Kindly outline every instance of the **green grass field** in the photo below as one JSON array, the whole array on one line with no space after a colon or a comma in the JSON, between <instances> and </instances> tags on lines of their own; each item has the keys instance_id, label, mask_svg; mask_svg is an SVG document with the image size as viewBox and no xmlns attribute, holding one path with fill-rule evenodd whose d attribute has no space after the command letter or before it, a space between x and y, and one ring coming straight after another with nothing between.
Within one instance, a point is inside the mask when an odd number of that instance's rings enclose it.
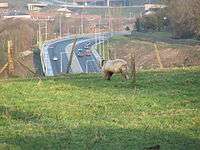
<instances>
[{"instance_id":1,"label":"green grass field","mask_svg":"<svg viewBox=\"0 0 200 150\"><path fill-rule=\"evenodd\" d=\"M74 150L78 149L119 150L142 150L146 147L160 144L161 150L197 150L200 146L200 68L197 68L173 70L169 71L146 71L137 73L137 82L134 87L131 81L123 82L119 76L115 76L111 81L106 81L98 74L94 74L88 75L84 74L76 75L70 75L54 78L47 78L40 82L37 80L24 80L20 79L0 82L0 149L24 150L39 149L45 150L50 149L70 149Z\"/></svg>"}]
</instances>

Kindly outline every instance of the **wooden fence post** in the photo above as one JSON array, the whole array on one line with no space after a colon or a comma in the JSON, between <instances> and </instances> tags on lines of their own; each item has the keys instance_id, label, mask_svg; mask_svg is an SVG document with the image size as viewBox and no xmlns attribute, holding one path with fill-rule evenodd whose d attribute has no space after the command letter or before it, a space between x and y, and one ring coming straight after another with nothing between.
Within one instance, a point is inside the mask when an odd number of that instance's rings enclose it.
<instances>
[{"instance_id":1,"label":"wooden fence post","mask_svg":"<svg viewBox=\"0 0 200 150\"><path fill-rule=\"evenodd\" d=\"M0 75L1 74L6 70L8 70L8 63L6 63L0 71Z\"/></svg>"},{"instance_id":2,"label":"wooden fence post","mask_svg":"<svg viewBox=\"0 0 200 150\"><path fill-rule=\"evenodd\" d=\"M8 60L8 75L11 76L14 74L14 67L13 52L13 46L12 41L8 41L8 52L7 50L8 56L7 55L8 59L7 57Z\"/></svg>"},{"instance_id":3,"label":"wooden fence post","mask_svg":"<svg viewBox=\"0 0 200 150\"><path fill-rule=\"evenodd\" d=\"M163 64L162 64L159 52L158 47L156 43L154 43L154 49L155 47L156 56L161 70L162 68L163 70Z\"/></svg>"},{"instance_id":4,"label":"wooden fence post","mask_svg":"<svg viewBox=\"0 0 200 150\"><path fill-rule=\"evenodd\" d=\"M131 53L131 77L133 81L134 84L136 81L136 73L135 60L135 51Z\"/></svg>"}]
</instances>

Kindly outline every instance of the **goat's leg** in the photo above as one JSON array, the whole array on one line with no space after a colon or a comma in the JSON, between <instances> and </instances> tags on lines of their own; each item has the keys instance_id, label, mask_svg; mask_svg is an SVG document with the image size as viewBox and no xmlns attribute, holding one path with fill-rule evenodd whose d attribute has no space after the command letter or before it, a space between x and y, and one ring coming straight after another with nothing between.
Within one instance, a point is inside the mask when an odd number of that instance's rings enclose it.
<instances>
[{"instance_id":1,"label":"goat's leg","mask_svg":"<svg viewBox=\"0 0 200 150\"><path fill-rule=\"evenodd\" d=\"M122 79L128 80L129 78L127 73L125 72L121 72Z\"/></svg>"},{"instance_id":2,"label":"goat's leg","mask_svg":"<svg viewBox=\"0 0 200 150\"><path fill-rule=\"evenodd\" d=\"M129 78L127 71L127 67L122 67L120 71L123 78L123 79L128 80Z\"/></svg>"},{"instance_id":3,"label":"goat's leg","mask_svg":"<svg viewBox=\"0 0 200 150\"><path fill-rule=\"evenodd\" d=\"M109 80L110 80L110 72L104 72L104 79Z\"/></svg>"},{"instance_id":4,"label":"goat's leg","mask_svg":"<svg viewBox=\"0 0 200 150\"><path fill-rule=\"evenodd\" d=\"M107 80L110 80L113 74L112 72L108 72L108 76Z\"/></svg>"}]
</instances>

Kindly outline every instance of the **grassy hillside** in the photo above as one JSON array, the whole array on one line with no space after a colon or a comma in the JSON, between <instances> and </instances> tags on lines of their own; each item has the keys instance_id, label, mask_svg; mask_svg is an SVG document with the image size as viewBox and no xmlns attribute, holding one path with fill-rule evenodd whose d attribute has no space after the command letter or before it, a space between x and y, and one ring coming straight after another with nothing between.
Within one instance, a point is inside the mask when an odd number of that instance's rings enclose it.
<instances>
[{"instance_id":1,"label":"grassy hillside","mask_svg":"<svg viewBox=\"0 0 200 150\"><path fill-rule=\"evenodd\" d=\"M199 45L200 43L200 41L196 39L192 38L194 39L177 39L171 38L174 36L169 32L148 32L144 33L140 32L131 32L133 33L129 36L131 39L135 39L143 41L158 42L164 42L170 44L178 44L191 45L195 46L193 45Z\"/></svg>"},{"instance_id":2,"label":"grassy hillside","mask_svg":"<svg viewBox=\"0 0 200 150\"><path fill-rule=\"evenodd\" d=\"M175 150L186 149L195 150L199 149L200 143L200 86L200 68L192 68L185 70L178 70L158 72L138 72L136 88L132 85L131 81L122 82L119 76L115 76L112 81L104 81L99 74L83 75L71 75L63 77L46 79L41 82L34 80L1 81L0 86L0 149L22 149L26 150L37 149L94 149L105 150L112 149L119 150L123 149L130 150L141 150L147 147L160 144L161 150L171 149Z\"/></svg>"}]
</instances>

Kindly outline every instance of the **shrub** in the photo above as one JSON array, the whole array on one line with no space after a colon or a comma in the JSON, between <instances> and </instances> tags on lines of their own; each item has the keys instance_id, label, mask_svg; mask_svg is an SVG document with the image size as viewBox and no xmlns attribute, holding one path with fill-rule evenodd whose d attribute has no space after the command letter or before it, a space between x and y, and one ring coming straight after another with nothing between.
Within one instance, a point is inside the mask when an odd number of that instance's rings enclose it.
<instances>
[{"instance_id":1,"label":"shrub","mask_svg":"<svg viewBox=\"0 0 200 150\"><path fill-rule=\"evenodd\" d=\"M168 24L168 20L166 19L165 18L165 12L159 11L160 12L150 14L148 15L144 15L136 20L135 27L138 32L142 32L157 31L163 31L169 29L167 28Z\"/></svg>"}]
</instances>

